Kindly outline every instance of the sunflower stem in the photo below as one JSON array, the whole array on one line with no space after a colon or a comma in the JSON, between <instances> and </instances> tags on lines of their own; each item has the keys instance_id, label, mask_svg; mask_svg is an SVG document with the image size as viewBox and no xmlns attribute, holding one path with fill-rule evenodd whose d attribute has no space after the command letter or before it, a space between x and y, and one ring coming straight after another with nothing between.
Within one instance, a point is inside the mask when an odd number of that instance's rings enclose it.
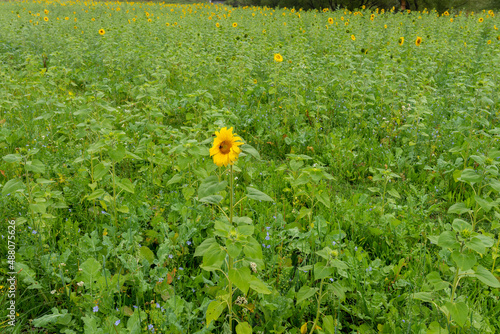
<instances>
[{"instance_id":1,"label":"sunflower stem","mask_svg":"<svg viewBox=\"0 0 500 334\"><path fill-rule=\"evenodd\" d=\"M233 167L234 166L230 165L230 189L231 187L230 194L230 224L232 228L233 222L233 203L234 199L233 192ZM229 311L229 325L230 333L232 333L232 283L228 276L229 297L229 301L228 305ZM228 275L230 270L232 270L233 266L233 260L232 256L228 253Z\"/></svg>"}]
</instances>

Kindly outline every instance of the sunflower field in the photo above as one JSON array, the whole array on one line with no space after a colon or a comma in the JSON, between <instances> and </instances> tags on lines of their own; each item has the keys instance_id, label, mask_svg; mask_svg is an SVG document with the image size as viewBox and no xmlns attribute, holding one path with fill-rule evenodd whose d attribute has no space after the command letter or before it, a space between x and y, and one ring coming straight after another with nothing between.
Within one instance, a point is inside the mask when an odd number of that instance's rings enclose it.
<instances>
[{"instance_id":1,"label":"sunflower field","mask_svg":"<svg viewBox=\"0 0 500 334\"><path fill-rule=\"evenodd\" d=\"M238 7L204 3L186 5L142 2L40 1L0 1L0 299L1 333L439 333L500 333L500 30L500 18L494 11L468 12L458 10L417 12L376 9L304 11L296 8Z\"/></svg>"}]
</instances>

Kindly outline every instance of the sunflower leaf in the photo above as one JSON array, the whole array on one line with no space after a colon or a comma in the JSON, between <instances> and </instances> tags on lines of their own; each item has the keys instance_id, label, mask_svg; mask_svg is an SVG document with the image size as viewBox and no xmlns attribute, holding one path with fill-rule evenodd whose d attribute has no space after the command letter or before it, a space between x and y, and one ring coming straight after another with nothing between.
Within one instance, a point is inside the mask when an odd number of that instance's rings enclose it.
<instances>
[{"instance_id":1,"label":"sunflower leaf","mask_svg":"<svg viewBox=\"0 0 500 334\"><path fill-rule=\"evenodd\" d=\"M273 199L264 193L256 189L251 187L247 187L247 197L252 199L256 200L273 201Z\"/></svg>"},{"instance_id":2,"label":"sunflower leaf","mask_svg":"<svg viewBox=\"0 0 500 334\"><path fill-rule=\"evenodd\" d=\"M240 146L240 148L242 151L251 155L257 159L259 160L261 159L260 155L256 149L250 145L248 144L244 144Z\"/></svg>"}]
</instances>

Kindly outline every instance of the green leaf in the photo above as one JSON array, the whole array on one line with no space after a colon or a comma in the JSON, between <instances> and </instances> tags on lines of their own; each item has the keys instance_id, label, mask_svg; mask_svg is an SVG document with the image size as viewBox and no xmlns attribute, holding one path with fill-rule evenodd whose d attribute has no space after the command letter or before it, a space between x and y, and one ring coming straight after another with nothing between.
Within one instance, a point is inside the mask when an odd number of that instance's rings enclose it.
<instances>
[{"instance_id":1,"label":"green leaf","mask_svg":"<svg viewBox=\"0 0 500 334\"><path fill-rule=\"evenodd\" d=\"M330 208L331 202L330 203L330 198L327 192L326 191L322 191L324 192L317 193L315 197L316 197L316 199L328 208Z\"/></svg>"},{"instance_id":2,"label":"green leaf","mask_svg":"<svg viewBox=\"0 0 500 334\"><path fill-rule=\"evenodd\" d=\"M203 262L201 268L207 271L214 271L221 268L226 255L226 253L221 247L218 243L214 243L208 248L207 248L203 255Z\"/></svg>"},{"instance_id":3,"label":"green leaf","mask_svg":"<svg viewBox=\"0 0 500 334\"><path fill-rule=\"evenodd\" d=\"M453 302L446 302L445 305L446 309L449 311L452 318L460 327L463 327L466 323L468 319L469 310L465 302L451 303Z\"/></svg>"},{"instance_id":4,"label":"green leaf","mask_svg":"<svg viewBox=\"0 0 500 334\"><path fill-rule=\"evenodd\" d=\"M329 266L325 266L324 263L319 262L314 265L314 278L317 280L331 276L333 273L333 268Z\"/></svg>"},{"instance_id":5,"label":"green leaf","mask_svg":"<svg viewBox=\"0 0 500 334\"><path fill-rule=\"evenodd\" d=\"M215 238L207 238L209 239L205 239L196 249L194 254L195 258L197 256L203 256L206 250L211 247L214 243L217 244L217 242Z\"/></svg>"},{"instance_id":6,"label":"green leaf","mask_svg":"<svg viewBox=\"0 0 500 334\"><path fill-rule=\"evenodd\" d=\"M393 188L387 191L387 192L394 197L400 199L401 197L399 193Z\"/></svg>"},{"instance_id":7,"label":"green leaf","mask_svg":"<svg viewBox=\"0 0 500 334\"><path fill-rule=\"evenodd\" d=\"M93 177L95 181L99 180L103 177L108 173L110 167L109 163L104 164L102 163L98 163L94 168L93 173Z\"/></svg>"},{"instance_id":8,"label":"green leaf","mask_svg":"<svg viewBox=\"0 0 500 334\"><path fill-rule=\"evenodd\" d=\"M22 160L22 156L19 154L9 154L5 156L3 156L3 160L9 163L16 163L21 161Z\"/></svg>"},{"instance_id":9,"label":"green leaf","mask_svg":"<svg viewBox=\"0 0 500 334\"><path fill-rule=\"evenodd\" d=\"M478 203L485 212L489 212L491 209L497 205L496 202L491 201L491 198L489 202L488 199L489 198L482 198L481 196L475 195L474 198L476 202L477 203Z\"/></svg>"},{"instance_id":10,"label":"green leaf","mask_svg":"<svg viewBox=\"0 0 500 334\"><path fill-rule=\"evenodd\" d=\"M255 148L248 144L244 144L240 146L239 146L242 151L251 155L257 159L259 160L261 159L260 155L256 149Z\"/></svg>"},{"instance_id":11,"label":"green leaf","mask_svg":"<svg viewBox=\"0 0 500 334\"><path fill-rule=\"evenodd\" d=\"M45 166L40 160L36 159L32 160L34 161L27 161L25 168L26 171L30 171L36 173L43 174L45 171Z\"/></svg>"},{"instance_id":12,"label":"green leaf","mask_svg":"<svg viewBox=\"0 0 500 334\"><path fill-rule=\"evenodd\" d=\"M460 269L463 271L466 271L472 268L476 263L476 257L471 253L465 252L461 252L457 250L455 250L451 255L452 258Z\"/></svg>"},{"instance_id":13,"label":"green leaf","mask_svg":"<svg viewBox=\"0 0 500 334\"><path fill-rule=\"evenodd\" d=\"M217 300L213 300L208 306L206 316L207 327L209 326L212 321L216 321L222 313L226 307L226 303L223 301Z\"/></svg>"},{"instance_id":14,"label":"green leaf","mask_svg":"<svg viewBox=\"0 0 500 334\"><path fill-rule=\"evenodd\" d=\"M246 257L246 260L255 262L258 266L260 268L264 268L265 264L263 260L263 257L261 245L256 239L251 236L250 235L247 239L248 242L243 248L244 253Z\"/></svg>"},{"instance_id":15,"label":"green leaf","mask_svg":"<svg viewBox=\"0 0 500 334\"><path fill-rule=\"evenodd\" d=\"M183 178L181 174L175 174L167 183L166 185L168 186L172 184L179 183L182 179Z\"/></svg>"},{"instance_id":16,"label":"green leaf","mask_svg":"<svg viewBox=\"0 0 500 334\"><path fill-rule=\"evenodd\" d=\"M93 283L98 280L98 279L101 275L100 271L102 267L100 263L92 257L89 257L85 262L80 265L81 270L82 268L81 275L81 279L85 284L87 288L90 288Z\"/></svg>"},{"instance_id":17,"label":"green leaf","mask_svg":"<svg viewBox=\"0 0 500 334\"><path fill-rule=\"evenodd\" d=\"M432 271L434 272L429 273L426 277L430 284L432 284L434 287L434 291L438 291L446 288L450 286L450 283L442 280L440 274L436 271Z\"/></svg>"},{"instance_id":18,"label":"green leaf","mask_svg":"<svg viewBox=\"0 0 500 334\"><path fill-rule=\"evenodd\" d=\"M427 334L449 334L449 331L446 329L441 327L437 321L434 321L429 324L429 327L426 333Z\"/></svg>"},{"instance_id":19,"label":"green leaf","mask_svg":"<svg viewBox=\"0 0 500 334\"><path fill-rule=\"evenodd\" d=\"M219 182L217 176L210 176L205 179L202 182L198 190L198 198L203 198L208 196L213 195L227 187L227 181Z\"/></svg>"},{"instance_id":20,"label":"green leaf","mask_svg":"<svg viewBox=\"0 0 500 334\"><path fill-rule=\"evenodd\" d=\"M114 149L112 148L108 148L108 153L111 159L115 162L119 162L125 157L126 153L124 146L120 144Z\"/></svg>"},{"instance_id":21,"label":"green leaf","mask_svg":"<svg viewBox=\"0 0 500 334\"><path fill-rule=\"evenodd\" d=\"M493 178L489 180L489 184L493 190L497 191L495 192L500 192L500 181L496 179L493 179Z\"/></svg>"},{"instance_id":22,"label":"green leaf","mask_svg":"<svg viewBox=\"0 0 500 334\"><path fill-rule=\"evenodd\" d=\"M71 321L72 317L71 314L68 314L66 309L63 309L61 314L57 308L51 308L52 314L45 315L36 319L33 320L32 325L35 327L51 327L48 325L68 325Z\"/></svg>"},{"instance_id":23,"label":"green leaf","mask_svg":"<svg viewBox=\"0 0 500 334\"><path fill-rule=\"evenodd\" d=\"M463 230L467 230L471 232L473 231L472 226L471 224L464 220L457 218L453 221L452 225L453 229L458 233L462 232Z\"/></svg>"},{"instance_id":24,"label":"green leaf","mask_svg":"<svg viewBox=\"0 0 500 334\"><path fill-rule=\"evenodd\" d=\"M255 200L272 201L273 201L273 199L264 193L258 190L251 187L247 187L247 197Z\"/></svg>"},{"instance_id":25,"label":"green leaf","mask_svg":"<svg viewBox=\"0 0 500 334\"><path fill-rule=\"evenodd\" d=\"M141 246L139 250L139 255L140 259L144 259L148 261L150 265L153 264L155 257L154 253L146 246Z\"/></svg>"},{"instance_id":26,"label":"green leaf","mask_svg":"<svg viewBox=\"0 0 500 334\"><path fill-rule=\"evenodd\" d=\"M312 288L306 285L305 285L300 288L300 290L296 293L297 303L298 304L300 304L302 301L311 297L320 289L316 288Z\"/></svg>"},{"instance_id":27,"label":"green leaf","mask_svg":"<svg viewBox=\"0 0 500 334\"><path fill-rule=\"evenodd\" d=\"M459 178L460 181L472 184L479 182L482 180L482 175L479 174L473 169L468 168L463 170L460 177Z\"/></svg>"},{"instance_id":28,"label":"green leaf","mask_svg":"<svg viewBox=\"0 0 500 334\"><path fill-rule=\"evenodd\" d=\"M241 267L243 268L236 269L234 268L229 270L229 278L235 285L237 287L242 291L244 295L246 295L250 287L250 282L252 278L252 276L248 267Z\"/></svg>"},{"instance_id":29,"label":"green leaf","mask_svg":"<svg viewBox=\"0 0 500 334\"><path fill-rule=\"evenodd\" d=\"M267 294L271 294L271 290L267 287L265 283L258 278L250 275L250 288L258 293Z\"/></svg>"},{"instance_id":30,"label":"green leaf","mask_svg":"<svg viewBox=\"0 0 500 334\"><path fill-rule=\"evenodd\" d=\"M322 327L326 332L328 334L336 334L336 328L334 320L332 316L330 315L323 317L322 322Z\"/></svg>"},{"instance_id":31,"label":"green leaf","mask_svg":"<svg viewBox=\"0 0 500 334\"><path fill-rule=\"evenodd\" d=\"M470 240L465 242L465 246L470 249L475 251L480 254L484 255L486 252L486 248L481 239L477 238L478 237L474 237Z\"/></svg>"},{"instance_id":32,"label":"green leaf","mask_svg":"<svg viewBox=\"0 0 500 334\"><path fill-rule=\"evenodd\" d=\"M35 213L45 214L46 212L46 205L42 203L37 203L39 204L30 204L29 206L31 211L33 211Z\"/></svg>"},{"instance_id":33,"label":"green leaf","mask_svg":"<svg viewBox=\"0 0 500 334\"><path fill-rule=\"evenodd\" d=\"M124 178L117 182L116 183L119 188L133 194L135 191L135 186L129 179L125 178Z\"/></svg>"},{"instance_id":34,"label":"green leaf","mask_svg":"<svg viewBox=\"0 0 500 334\"><path fill-rule=\"evenodd\" d=\"M124 205L118 208L117 209L118 212L127 213L129 213L129 209L128 206Z\"/></svg>"},{"instance_id":35,"label":"green leaf","mask_svg":"<svg viewBox=\"0 0 500 334\"><path fill-rule=\"evenodd\" d=\"M432 292L418 292L413 295L413 298L419 300L426 302L431 302L433 301L433 297Z\"/></svg>"},{"instance_id":36,"label":"green leaf","mask_svg":"<svg viewBox=\"0 0 500 334\"><path fill-rule=\"evenodd\" d=\"M240 322L236 327L236 333L239 334L252 334L252 328L250 324L247 323L249 322Z\"/></svg>"},{"instance_id":37,"label":"green leaf","mask_svg":"<svg viewBox=\"0 0 500 334\"><path fill-rule=\"evenodd\" d=\"M237 242L235 242L232 240L228 238L227 238L225 242L226 242L226 249L228 253L231 257L236 258L238 257L242 250L242 246L241 243Z\"/></svg>"},{"instance_id":38,"label":"green leaf","mask_svg":"<svg viewBox=\"0 0 500 334\"><path fill-rule=\"evenodd\" d=\"M215 204L213 205L220 203L223 199L223 197L219 195L211 195L199 199L199 201L204 203Z\"/></svg>"},{"instance_id":39,"label":"green leaf","mask_svg":"<svg viewBox=\"0 0 500 334\"><path fill-rule=\"evenodd\" d=\"M25 186L23 182L21 180L17 179L11 179L3 186L2 191L2 196L6 196L15 192L18 190L25 188Z\"/></svg>"},{"instance_id":40,"label":"green leaf","mask_svg":"<svg viewBox=\"0 0 500 334\"><path fill-rule=\"evenodd\" d=\"M480 265L479 264L476 270L475 269L475 273L473 276L477 278L482 282L487 285L494 288L500 288L500 283L498 279L489 271Z\"/></svg>"},{"instance_id":41,"label":"green leaf","mask_svg":"<svg viewBox=\"0 0 500 334\"><path fill-rule=\"evenodd\" d=\"M465 204L461 202L453 205L448 209L448 213L451 214L453 213L458 214L462 214L467 212L471 212L472 210L465 205Z\"/></svg>"},{"instance_id":42,"label":"green leaf","mask_svg":"<svg viewBox=\"0 0 500 334\"><path fill-rule=\"evenodd\" d=\"M87 200L91 201L92 200L102 197L102 196L107 193L102 189L97 189L91 194L87 196Z\"/></svg>"},{"instance_id":43,"label":"green leaf","mask_svg":"<svg viewBox=\"0 0 500 334\"><path fill-rule=\"evenodd\" d=\"M443 248L455 249L459 249L460 245L456 239L456 233L451 231L445 231L440 234L440 235L438 239L438 245Z\"/></svg>"}]
</instances>

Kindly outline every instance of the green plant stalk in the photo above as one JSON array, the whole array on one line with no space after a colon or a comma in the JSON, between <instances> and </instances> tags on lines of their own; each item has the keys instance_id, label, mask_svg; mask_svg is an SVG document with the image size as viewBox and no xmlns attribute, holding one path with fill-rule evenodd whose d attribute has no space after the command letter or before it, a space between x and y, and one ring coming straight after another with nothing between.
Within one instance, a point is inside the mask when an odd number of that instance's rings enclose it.
<instances>
[{"instance_id":1,"label":"green plant stalk","mask_svg":"<svg viewBox=\"0 0 500 334\"><path fill-rule=\"evenodd\" d=\"M113 218L115 225L115 226L118 230L117 219L116 200L116 181L115 168L115 164L113 161L112 165L112 169L113 187Z\"/></svg>"},{"instance_id":2,"label":"green plant stalk","mask_svg":"<svg viewBox=\"0 0 500 334\"><path fill-rule=\"evenodd\" d=\"M320 286L319 295L317 299L318 302L317 309L316 317L310 332L309 334L313 334L314 331L319 320L320 313L320 309L321 301L323 296L322 294L322 290L324 283L324 278L322 278L321 281Z\"/></svg>"},{"instance_id":3,"label":"green plant stalk","mask_svg":"<svg viewBox=\"0 0 500 334\"><path fill-rule=\"evenodd\" d=\"M230 165L230 189L231 187L230 194L230 218L229 216L230 222L229 220L231 227L233 223L233 200L234 202L233 193L233 167L234 166ZM228 276L229 300L228 298L229 320L229 325L230 331L232 334L232 283ZM232 256L228 253L228 274L229 274L230 269L231 271L233 267L233 260Z\"/></svg>"}]
</instances>

